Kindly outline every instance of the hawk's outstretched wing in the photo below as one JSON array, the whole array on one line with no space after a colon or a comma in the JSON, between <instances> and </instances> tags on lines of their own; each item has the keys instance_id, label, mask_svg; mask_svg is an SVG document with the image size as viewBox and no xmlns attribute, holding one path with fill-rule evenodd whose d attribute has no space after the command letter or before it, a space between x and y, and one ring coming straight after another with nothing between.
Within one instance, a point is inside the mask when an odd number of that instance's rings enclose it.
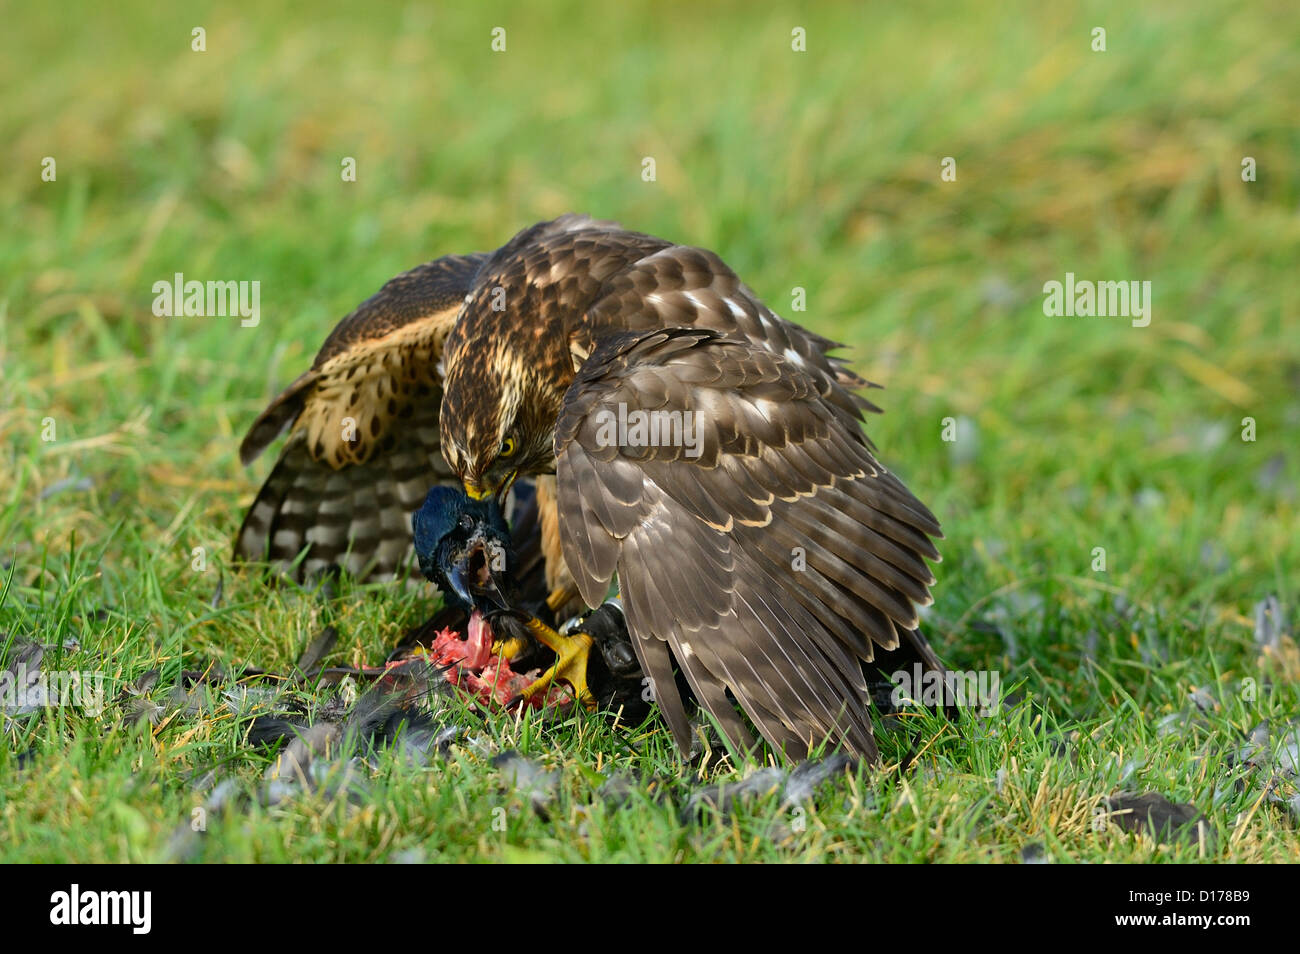
<instances>
[{"instance_id":1,"label":"hawk's outstretched wing","mask_svg":"<svg viewBox=\"0 0 1300 954\"><path fill-rule=\"evenodd\" d=\"M599 605L616 573L641 664L652 680L656 698L683 751L689 750L690 728L672 674L673 661L734 743L745 747L752 737L732 706L735 700L770 743L798 758L826 739L875 758L863 665L879 649L894 649L918 627L915 605L928 603L939 525L929 510L877 462L841 406L823 394L824 384L801 362L760 343L700 329L671 328L607 335L583 364L567 394L556 432L558 494L565 558L588 604ZM671 446L641 446L657 430Z\"/></svg>"},{"instance_id":2,"label":"hawk's outstretched wing","mask_svg":"<svg viewBox=\"0 0 1300 954\"><path fill-rule=\"evenodd\" d=\"M311 548L295 574L299 577L337 565L364 579L392 577L411 553L410 518L434 483L455 481L440 452L439 417L442 383L439 367L443 343L486 254L441 257L393 278L336 326L321 348L311 369L294 381L257 419L241 446L241 461L249 464L290 424L293 430L275 466L247 514L234 543L236 556L249 560L268 560L287 569L306 546Z\"/></svg>"}]
</instances>

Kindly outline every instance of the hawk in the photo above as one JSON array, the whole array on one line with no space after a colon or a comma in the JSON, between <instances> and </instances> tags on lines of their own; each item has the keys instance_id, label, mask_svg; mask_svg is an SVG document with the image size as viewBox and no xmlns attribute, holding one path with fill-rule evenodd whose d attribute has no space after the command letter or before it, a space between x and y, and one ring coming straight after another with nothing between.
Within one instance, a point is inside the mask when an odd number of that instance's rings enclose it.
<instances>
[{"instance_id":1,"label":"hawk","mask_svg":"<svg viewBox=\"0 0 1300 954\"><path fill-rule=\"evenodd\" d=\"M878 459L862 430L863 414L877 409L858 392L871 385L830 352L841 346L778 316L714 253L568 214L524 230L494 253L440 259L396 278L337 327L313 365L262 413L243 445L247 461L292 423L290 439L239 533L237 552L307 572L335 564L363 574L396 572L410 546L409 518L431 483L458 480L472 498L506 497L517 479L535 479L551 606L600 605L616 584L640 664L679 747L688 752L693 732L676 675L741 750L755 744L750 725L773 746L796 758L827 742L873 761L877 756L869 712L872 685L903 659L943 670L918 628L917 606L928 605L941 529L934 515ZM580 694L591 639L550 634L558 662L546 678L568 681Z\"/></svg>"}]
</instances>

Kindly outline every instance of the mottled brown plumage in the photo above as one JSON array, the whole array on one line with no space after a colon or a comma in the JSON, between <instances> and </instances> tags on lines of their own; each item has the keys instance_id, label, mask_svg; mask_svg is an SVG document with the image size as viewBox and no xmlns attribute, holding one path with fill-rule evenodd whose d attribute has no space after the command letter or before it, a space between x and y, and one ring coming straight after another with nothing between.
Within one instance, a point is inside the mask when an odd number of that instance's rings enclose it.
<instances>
[{"instance_id":1,"label":"mottled brown plumage","mask_svg":"<svg viewBox=\"0 0 1300 954\"><path fill-rule=\"evenodd\" d=\"M411 556L410 518L434 483L454 481L439 448L442 344L486 254L443 257L395 277L338 324L322 346L312 366L277 397L252 426L240 449L243 463L250 463L288 426L293 430L276 464L248 512L235 541L235 554L244 560L268 560L301 577L337 565L362 578L391 578ZM307 547L304 560L294 563Z\"/></svg>"},{"instance_id":2,"label":"mottled brown plumage","mask_svg":"<svg viewBox=\"0 0 1300 954\"><path fill-rule=\"evenodd\" d=\"M900 633L916 639L915 603L927 603L932 576L924 560L939 557L927 535L940 533L934 517L884 468L820 393L815 379L762 345L703 329L670 329L610 336L593 353L568 391L556 435L564 555L586 602L600 599L616 571L631 630L666 717L683 746L690 731L671 676L673 662L681 667L696 694L737 744L749 744L749 733L727 700L734 696L766 739L796 756L828 738L874 756L862 662L900 646ZM682 447L624 448L600 440L599 413L619 408L671 408L698 414L700 456L687 456Z\"/></svg>"},{"instance_id":3,"label":"mottled brown plumage","mask_svg":"<svg viewBox=\"0 0 1300 954\"><path fill-rule=\"evenodd\" d=\"M398 460L396 449L439 446L451 471L474 494L504 492L517 477L537 476L550 582L568 582L595 606L617 579L640 660L679 745L689 749L691 728L672 673L678 668L733 742L747 747L752 736L736 705L766 740L797 758L826 740L874 759L867 683L898 660L941 666L917 629L916 605L927 604L940 528L933 515L877 460L861 429L862 413L875 408L856 391L869 385L829 353L837 344L774 315L717 255L574 215L528 228L478 264L452 322L442 314L442 401L436 446L421 428L383 424L368 451L315 446L306 408L339 406L319 377L294 384L281 400L304 409L295 428L306 450L289 445L280 463L311 457L344 476ZM647 447L608 439L606 415L637 411L691 415L698 428L698 456L679 443ZM383 349L393 362L369 360L376 382L415 379L432 386L427 346ZM302 507L280 508L292 524L301 521ZM287 413L271 406L269 422ZM365 344L336 353L335 362Z\"/></svg>"}]
</instances>

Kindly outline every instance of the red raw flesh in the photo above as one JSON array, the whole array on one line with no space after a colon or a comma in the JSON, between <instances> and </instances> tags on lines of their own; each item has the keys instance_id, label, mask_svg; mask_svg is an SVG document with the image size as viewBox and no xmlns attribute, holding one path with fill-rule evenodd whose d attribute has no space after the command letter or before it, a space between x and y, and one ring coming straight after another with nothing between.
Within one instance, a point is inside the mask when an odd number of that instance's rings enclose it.
<instances>
[{"instance_id":1,"label":"red raw flesh","mask_svg":"<svg viewBox=\"0 0 1300 954\"><path fill-rule=\"evenodd\" d=\"M491 655L493 635L490 625L476 610L471 616L464 639L456 632L448 628L438 632L428 652L431 661L441 667L447 667L444 678L487 707L503 706L539 677L542 670L535 669L525 673L515 673L507 659ZM524 703L535 708L562 707L572 703L572 695L566 687L553 685L544 694L540 693Z\"/></svg>"}]
</instances>

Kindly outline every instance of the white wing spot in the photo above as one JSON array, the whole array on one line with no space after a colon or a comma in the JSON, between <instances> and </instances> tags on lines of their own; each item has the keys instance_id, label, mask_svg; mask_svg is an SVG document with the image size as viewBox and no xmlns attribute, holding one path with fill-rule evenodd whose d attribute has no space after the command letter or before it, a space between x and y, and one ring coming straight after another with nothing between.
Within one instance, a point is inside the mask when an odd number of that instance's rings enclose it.
<instances>
[{"instance_id":1,"label":"white wing spot","mask_svg":"<svg viewBox=\"0 0 1300 954\"><path fill-rule=\"evenodd\" d=\"M786 348L784 351L784 356L797 365L802 366L805 364L804 357L791 348Z\"/></svg>"}]
</instances>

